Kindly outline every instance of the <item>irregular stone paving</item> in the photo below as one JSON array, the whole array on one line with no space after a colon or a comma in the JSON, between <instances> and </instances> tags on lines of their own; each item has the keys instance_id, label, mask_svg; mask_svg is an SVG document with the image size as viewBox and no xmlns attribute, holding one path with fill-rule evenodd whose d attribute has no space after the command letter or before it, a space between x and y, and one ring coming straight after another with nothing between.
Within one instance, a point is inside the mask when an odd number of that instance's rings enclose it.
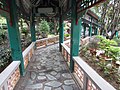
<instances>
[{"instance_id":1,"label":"irregular stone paving","mask_svg":"<svg viewBox=\"0 0 120 90\"><path fill-rule=\"evenodd\" d=\"M59 53L58 44L54 44L56 45L52 45L45 48L38 49L35 51L35 55L29 63L29 64L26 71L26 75L20 79L14 90L80 90L71 76L71 75L68 69L60 52Z\"/></svg>"}]
</instances>

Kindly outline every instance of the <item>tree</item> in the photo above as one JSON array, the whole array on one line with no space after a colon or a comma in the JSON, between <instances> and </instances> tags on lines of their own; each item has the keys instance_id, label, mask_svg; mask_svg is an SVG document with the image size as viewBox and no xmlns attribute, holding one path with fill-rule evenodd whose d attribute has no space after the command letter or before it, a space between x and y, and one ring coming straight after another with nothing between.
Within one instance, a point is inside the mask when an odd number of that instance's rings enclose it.
<instances>
[{"instance_id":1,"label":"tree","mask_svg":"<svg viewBox=\"0 0 120 90\"><path fill-rule=\"evenodd\" d=\"M107 1L101 4L100 5L95 7L96 12L99 12L101 15L100 21L101 27L101 33L100 31L101 35L103 32L106 36L107 34L107 33L111 31L112 33L111 37L108 38L112 39L117 31L120 30L120 24L119 26L120 22L120 1L118 0L107 0Z\"/></svg>"},{"instance_id":2,"label":"tree","mask_svg":"<svg viewBox=\"0 0 120 90\"><path fill-rule=\"evenodd\" d=\"M6 41L7 37L6 35L7 31L3 29L1 29L0 32L0 44L2 44Z\"/></svg>"},{"instance_id":3,"label":"tree","mask_svg":"<svg viewBox=\"0 0 120 90\"><path fill-rule=\"evenodd\" d=\"M50 33L53 34L55 32L53 31L55 26L53 22L51 20L49 23L50 29Z\"/></svg>"},{"instance_id":4,"label":"tree","mask_svg":"<svg viewBox=\"0 0 120 90\"><path fill-rule=\"evenodd\" d=\"M46 38L47 37L50 30L50 28L48 22L44 20L42 20L38 27L39 31L41 34L42 38Z\"/></svg>"},{"instance_id":5,"label":"tree","mask_svg":"<svg viewBox=\"0 0 120 90\"><path fill-rule=\"evenodd\" d=\"M50 19L49 23L50 29L50 33L56 35L58 35L58 28L57 30L58 24L58 20L57 22L56 18L51 18L53 19Z\"/></svg>"}]
</instances>

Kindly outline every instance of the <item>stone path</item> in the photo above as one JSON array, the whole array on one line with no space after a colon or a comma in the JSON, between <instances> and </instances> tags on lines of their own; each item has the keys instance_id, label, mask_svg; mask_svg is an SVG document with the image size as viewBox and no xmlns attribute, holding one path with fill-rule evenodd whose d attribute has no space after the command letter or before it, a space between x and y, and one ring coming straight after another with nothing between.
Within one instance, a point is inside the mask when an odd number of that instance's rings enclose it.
<instances>
[{"instance_id":1,"label":"stone path","mask_svg":"<svg viewBox=\"0 0 120 90\"><path fill-rule=\"evenodd\" d=\"M35 51L35 55L32 60L32 62L31 60L26 71L26 75L20 79L14 90L80 90L71 76L71 74L69 72L67 67L61 54L58 50L58 44L54 44L56 45L52 45L45 48L39 49Z\"/></svg>"}]
</instances>

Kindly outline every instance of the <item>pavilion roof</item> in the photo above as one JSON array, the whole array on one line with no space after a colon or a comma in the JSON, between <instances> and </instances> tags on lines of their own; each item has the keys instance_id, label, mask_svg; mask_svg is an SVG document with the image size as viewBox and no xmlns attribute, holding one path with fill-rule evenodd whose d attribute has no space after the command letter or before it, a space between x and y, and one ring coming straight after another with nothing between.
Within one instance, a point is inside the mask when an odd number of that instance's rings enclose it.
<instances>
[{"instance_id":1,"label":"pavilion roof","mask_svg":"<svg viewBox=\"0 0 120 90\"><path fill-rule=\"evenodd\" d=\"M19 15L20 15L25 18L30 19L31 12L32 13L36 14L34 15L36 16L49 17L53 16L51 17L55 16L53 17L58 17L60 13L59 12L60 7L62 10L62 14L65 15L66 15L71 12L71 4L72 0L16 0L16 4L18 8L18 11ZM77 4L77 10L76 8L77 14L77 18L81 17L83 13L80 12L83 12L97 4L100 4L98 3L102 2L106 0L76 0ZM8 4L12 1L11 0L0 0L0 2L4 2L6 1L7 5ZM10 6L9 4L9 6L8 9Z\"/></svg>"}]
</instances>

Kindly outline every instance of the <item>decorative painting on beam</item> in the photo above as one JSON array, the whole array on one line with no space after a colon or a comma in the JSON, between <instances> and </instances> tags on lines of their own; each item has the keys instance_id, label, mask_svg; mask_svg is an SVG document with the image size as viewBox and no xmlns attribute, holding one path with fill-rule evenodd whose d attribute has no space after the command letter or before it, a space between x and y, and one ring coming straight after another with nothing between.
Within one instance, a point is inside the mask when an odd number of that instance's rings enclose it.
<instances>
[{"instance_id":1,"label":"decorative painting on beam","mask_svg":"<svg viewBox=\"0 0 120 90\"><path fill-rule=\"evenodd\" d=\"M102 2L107 1L105 0L76 0L77 5L76 9L77 17L76 19L80 19L78 18L83 17L83 14L84 16L87 10L88 9ZM60 6L62 7L62 11L64 19L71 17L71 1L69 0L61 0Z\"/></svg>"},{"instance_id":2,"label":"decorative painting on beam","mask_svg":"<svg viewBox=\"0 0 120 90\"><path fill-rule=\"evenodd\" d=\"M102 2L107 1L105 0L76 0L77 4L77 19L83 16L86 12L86 10L96 5L97 5Z\"/></svg>"},{"instance_id":3,"label":"decorative painting on beam","mask_svg":"<svg viewBox=\"0 0 120 90\"><path fill-rule=\"evenodd\" d=\"M77 13L79 13L92 7L102 2L107 1L105 0L77 0Z\"/></svg>"}]
</instances>

